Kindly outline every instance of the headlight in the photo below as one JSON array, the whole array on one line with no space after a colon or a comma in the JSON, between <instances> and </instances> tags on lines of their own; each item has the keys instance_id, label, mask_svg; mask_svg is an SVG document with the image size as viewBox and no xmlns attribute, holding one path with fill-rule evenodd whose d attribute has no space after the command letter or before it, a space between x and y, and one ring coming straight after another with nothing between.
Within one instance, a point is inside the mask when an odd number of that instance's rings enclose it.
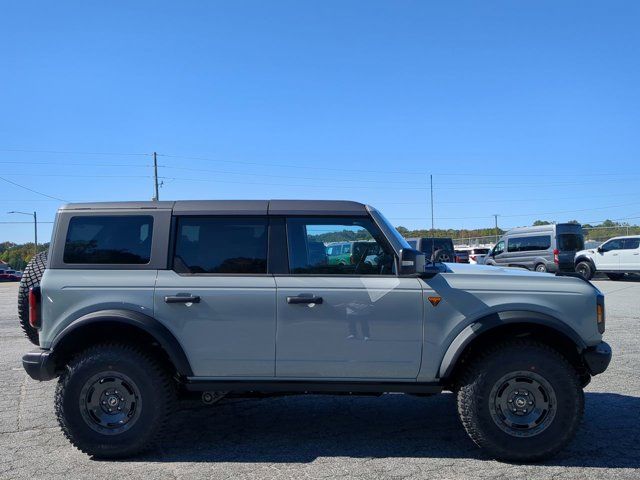
<instances>
[{"instance_id":1,"label":"headlight","mask_svg":"<svg viewBox=\"0 0 640 480\"><path fill-rule=\"evenodd\" d=\"M596 316L598 328L599 333L604 333L605 329L605 314L604 295L599 294L597 295L596 310Z\"/></svg>"}]
</instances>

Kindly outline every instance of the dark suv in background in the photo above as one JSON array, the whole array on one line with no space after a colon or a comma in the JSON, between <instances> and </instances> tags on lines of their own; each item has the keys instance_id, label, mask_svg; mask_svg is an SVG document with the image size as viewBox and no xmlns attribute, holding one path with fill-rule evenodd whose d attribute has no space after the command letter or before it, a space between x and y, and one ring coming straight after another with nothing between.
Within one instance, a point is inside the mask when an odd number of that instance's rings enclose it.
<instances>
[{"instance_id":1,"label":"dark suv in background","mask_svg":"<svg viewBox=\"0 0 640 480\"><path fill-rule=\"evenodd\" d=\"M410 238L406 239L408 244L413 248L425 254L426 258L432 261L437 262L451 263L456 262L456 253L454 247L452 238L419 237L421 238Z\"/></svg>"}]
</instances>

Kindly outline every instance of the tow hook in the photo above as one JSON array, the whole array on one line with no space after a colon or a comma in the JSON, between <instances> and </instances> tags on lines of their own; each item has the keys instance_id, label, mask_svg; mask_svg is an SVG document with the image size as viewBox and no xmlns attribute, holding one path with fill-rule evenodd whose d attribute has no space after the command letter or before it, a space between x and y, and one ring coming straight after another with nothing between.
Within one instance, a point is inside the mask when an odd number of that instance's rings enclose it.
<instances>
[{"instance_id":1,"label":"tow hook","mask_svg":"<svg viewBox=\"0 0 640 480\"><path fill-rule=\"evenodd\" d=\"M206 405L212 405L219 402L221 400L226 396L228 392L211 392L207 391L202 393L202 398L201 396L202 402Z\"/></svg>"}]
</instances>

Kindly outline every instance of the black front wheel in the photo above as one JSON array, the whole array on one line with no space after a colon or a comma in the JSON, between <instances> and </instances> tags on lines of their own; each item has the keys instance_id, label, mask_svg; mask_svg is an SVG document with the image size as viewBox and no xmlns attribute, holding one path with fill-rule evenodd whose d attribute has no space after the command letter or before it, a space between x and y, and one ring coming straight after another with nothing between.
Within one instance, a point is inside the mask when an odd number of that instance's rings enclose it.
<instances>
[{"instance_id":1,"label":"black front wheel","mask_svg":"<svg viewBox=\"0 0 640 480\"><path fill-rule=\"evenodd\" d=\"M591 266L588 262L584 261L582 261L577 264L575 268L576 272L577 273L583 277L584 279L589 280L593 277L594 272Z\"/></svg>"},{"instance_id":2,"label":"black front wheel","mask_svg":"<svg viewBox=\"0 0 640 480\"><path fill-rule=\"evenodd\" d=\"M457 400L459 416L465 429L473 441L495 458L510 461L537 461L554 455L571 441L579 425L584 411L584 398L582 388L576 371L561 354L546 345L531 341L522 340L505 343L471 361L458 386Z\"/></svg>"},{"instance_id":3,"label":"black front wheel","mask_svg":"<svg viewBox=\"0 0 640 480\"><path fill-rule=\"evenodd\" d=\"M133 455L152 447L161 437L167 420L173 409L175 401L175 387L170 376L153 357L138 349L124 345L99 345L86 350L75 357L66 368L59 380L56 391L55 406L58 421L65 435L78 449L92 456L103 458L115 458Z\"/></svg>"}]
</instances>

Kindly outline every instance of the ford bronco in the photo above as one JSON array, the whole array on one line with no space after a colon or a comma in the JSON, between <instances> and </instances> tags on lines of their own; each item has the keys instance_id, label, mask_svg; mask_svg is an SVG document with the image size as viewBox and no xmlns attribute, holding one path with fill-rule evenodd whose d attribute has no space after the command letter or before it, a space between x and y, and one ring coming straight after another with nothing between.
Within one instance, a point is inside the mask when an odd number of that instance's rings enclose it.
<instances>
[{"instance_id":1,"label":"ford bronco","mask_svg":"<svg viewBox=\"0 0 640 480\"><path fill-rule=\"evenodd\" d=\"M24 369L36 380L58 379L54 408L61 428L71 443L91 456L109 458L128 456L150 448L161 438L180 393L195 392L207 401L229 395L313 393L383 394L388 392L424 395L454 391L460 421L472 440L494 458L530 462L555 454L573 438L584 410L583 387L610 364L611 350L601 339L605 329L604 297L589 281L579 278L505 268L430 262L409 244L376 209L353 201L196 201L69 204L58 210L44 273L28 290L28 321L37 334L39 349L23 356ZM355 249L349 262L331 262L327 245L361 239L364 248Z\"/></svg>"}]
</instances>

